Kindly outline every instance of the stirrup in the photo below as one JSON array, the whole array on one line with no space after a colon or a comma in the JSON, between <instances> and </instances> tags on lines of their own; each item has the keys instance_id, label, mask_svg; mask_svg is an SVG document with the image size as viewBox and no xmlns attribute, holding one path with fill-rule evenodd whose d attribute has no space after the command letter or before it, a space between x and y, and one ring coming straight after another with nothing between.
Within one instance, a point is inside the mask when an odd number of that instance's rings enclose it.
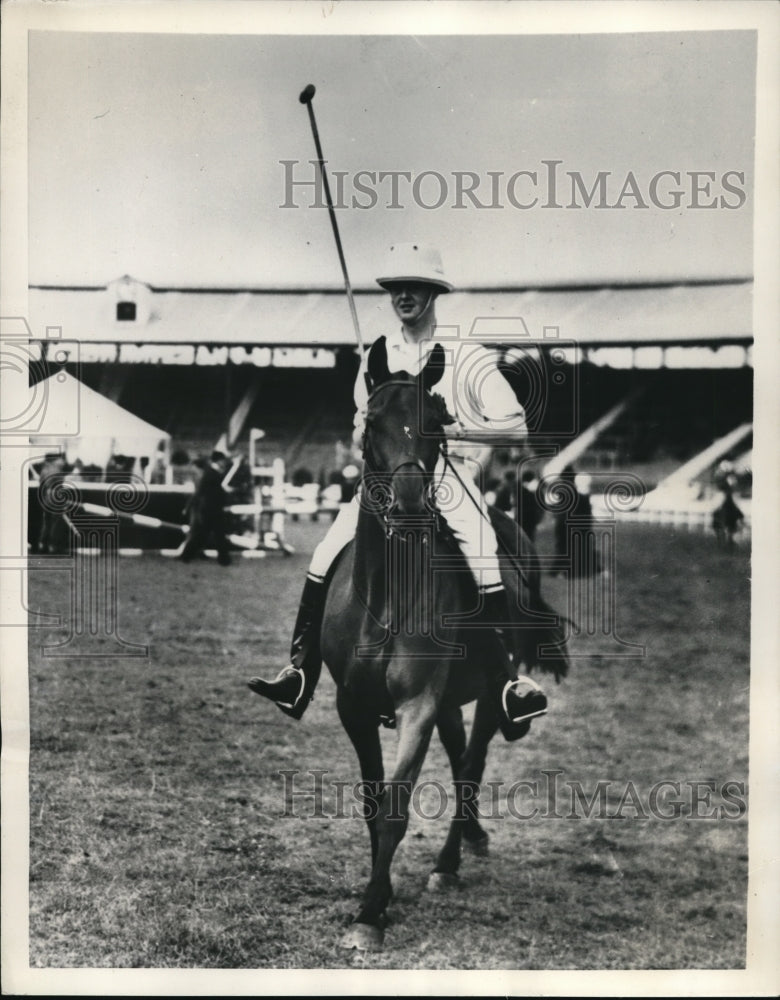
<instances>
[{"instance_id":1,"label":"stirrup","mask_svg":"<svg viewBox=\"0 0 780 1000\"><path fill-rule=\"evenodd\" d=\"M539 684L527 676L523 676L506 682L502 691L501 701L505 717L513 724L520 723L546 714L548 710L546 696ZM510 714L508 703L508 693L513 692L529 704L527 710L518 715ZM531 689L521 694L514 689L519 684L526 685Z\"/></svg>"}]
</instances>

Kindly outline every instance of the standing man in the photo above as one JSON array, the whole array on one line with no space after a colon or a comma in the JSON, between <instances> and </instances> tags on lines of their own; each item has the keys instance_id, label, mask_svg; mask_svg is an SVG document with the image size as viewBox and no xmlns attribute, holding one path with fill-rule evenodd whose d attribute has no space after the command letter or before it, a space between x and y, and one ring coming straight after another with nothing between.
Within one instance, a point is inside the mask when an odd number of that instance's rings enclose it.
<instances>
[{"instance_id":1,"label":"standing man","mask_svg":"<svg viewBox=\"0 0 780 1000\"><path fill-rule=\"evenodd\" d=\"M475 577L487 622L498 627L503 642L507 638L499 628L510 620L508 603L500 573L497 538L490 522L485 501L475 482L474 470L468 469L468 452L456 443L466 428L500 433L525 431L525 415L511 388L499 369L493 352L478 344L451 344L445 334L437 339L435 299L453 288L444 275L441 257L436 249L418 243L392 246L385 265L376 282L388 292L400 325L374 344L386 352L388 371L419 374L438 343L451 349L452 358L435 390L443 396L450 414L457 419L445 432L454 439L448 452L457 477L440 457L435 473L436 480L447 479L461 502L442 513L453 532ZM319 631L325 602L327 573L339 552L355 535L360 507L359 494L344 505L312 557L293 635L290 664L271 682L255 677L248 682L251 690L274 701L287 714L300 719L312 696L320 671ZM547 712L547 699L539 686L527 676L508 680L502 665L502 676L496 675L497 696L510 724L518 723L517 735L524 735L527 720ZM363 439L368 395L365 377L369 355L365 355L356 379L354 394L356 411L353 439L357 443Z\"/></svg>"},{"instance_id":2,"label":"standing man","mask_svg":"<svg viewBox=\"0 0 780 1000\"><path fill-rule=\"evenodd\" d=\"M733 474L728 474L722 482L720 487L724 495L723 500L713 512L712 523L716 536L719 545L731 550L734 548L734 537L745 521L745 515L733 499L733 489L737 481Z\"/></svg>"},{"instance_id":3,"label":"standing man","mask_svg":"<svg viewBox=\"0 0 780 1000\"><path fill-rule=\"evenodd\" d=\"M231 489L223 486L223 481L229 469L229 458L220 451L214 451L204 469L193 496L189 501L188 508L190 530L179 558L184 562L189 562L193 557L201 555L205 547L211 542L217 550L219 565L230 566L230 543L227 537L227 517L224 509Z\"/></svg>"}]
</instances>

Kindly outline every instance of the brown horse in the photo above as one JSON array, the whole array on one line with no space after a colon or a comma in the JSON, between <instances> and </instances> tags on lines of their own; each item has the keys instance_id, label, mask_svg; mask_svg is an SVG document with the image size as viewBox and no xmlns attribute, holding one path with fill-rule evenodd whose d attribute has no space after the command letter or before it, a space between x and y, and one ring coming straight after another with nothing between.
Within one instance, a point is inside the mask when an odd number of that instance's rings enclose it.
<instances>
[{"instance_id":1,"label":"brown horse","mask_svg":"<svg viewBox=\"0 0 780 1000\"><path fill-rule=\"evenodd\" d=\"M332 573L320 641L323 657L336 683L339 717L357 752L366 796L366 819L371 840L372 870L358 913L341 943L346 947L380 951L384 938L385 912L392 895L390 872L393 856L407 829L411 797L435 727L450 759L456 788L455 814L428 885L433 889L457 882L462 842L485 854L488 837L478 820L477 795L490 742L499 727L500 710L487 684L485 666L507 658L496 630L479 621L479 596L471 572L433 502L434 469L445 445L443 427L450 420L442 399L428 391L437 374L431 363L416 377L372 371L373 389L369 396L364 447L365 466L357 533ZM512 520L494 511L494 523L504 551L502 575L516 606L512 630L517 662L550 670L559 679L568 669L562 627L539 593L540 572L534 563L532 546ZM378 726L382 717L396 719L397 751L392 777L386 782ZM477 700L470 738L466 741L461 705Z\"/></svg>"}]
</instances>

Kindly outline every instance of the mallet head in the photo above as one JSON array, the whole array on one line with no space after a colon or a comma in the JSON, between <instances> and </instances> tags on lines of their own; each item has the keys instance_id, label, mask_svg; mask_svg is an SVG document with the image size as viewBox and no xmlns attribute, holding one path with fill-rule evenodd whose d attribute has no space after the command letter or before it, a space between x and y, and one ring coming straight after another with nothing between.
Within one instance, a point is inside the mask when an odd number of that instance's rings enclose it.
<instances>
[{"instance_id":1,"label":"mallet head","mask_svg":"<svg viewBox=\"0 0 780 1000\"><path fill-rule=\"evenodd\" d=\"M305 104L310 104L315 94L315 86L312 84L308 84L303 90L299 96L300 103Z\"/></svg>"}]
</instances>

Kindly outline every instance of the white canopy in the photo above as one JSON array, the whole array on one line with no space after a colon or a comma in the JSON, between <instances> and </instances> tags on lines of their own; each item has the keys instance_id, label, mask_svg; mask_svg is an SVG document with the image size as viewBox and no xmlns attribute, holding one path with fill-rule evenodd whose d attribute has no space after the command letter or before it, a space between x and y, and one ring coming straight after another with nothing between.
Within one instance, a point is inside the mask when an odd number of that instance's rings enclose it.
<instances>
[{"instance_id":1,"label":"white canopy","mask_svg":"<svg viewBox=\"0 0 780 1000\"><path fill-rule=\"evenodd\" d=\"M86 464L96 464L104 468L110 457L119 454L152 460L159 449L168 450L170 435L131 413L81 382L69 373L61 371L33 387L31 391L40 404L41 420L37 432L29 437L34 448L54 448L65 451L69 463L79 459Z\"/></svg>"}]
</instances>

